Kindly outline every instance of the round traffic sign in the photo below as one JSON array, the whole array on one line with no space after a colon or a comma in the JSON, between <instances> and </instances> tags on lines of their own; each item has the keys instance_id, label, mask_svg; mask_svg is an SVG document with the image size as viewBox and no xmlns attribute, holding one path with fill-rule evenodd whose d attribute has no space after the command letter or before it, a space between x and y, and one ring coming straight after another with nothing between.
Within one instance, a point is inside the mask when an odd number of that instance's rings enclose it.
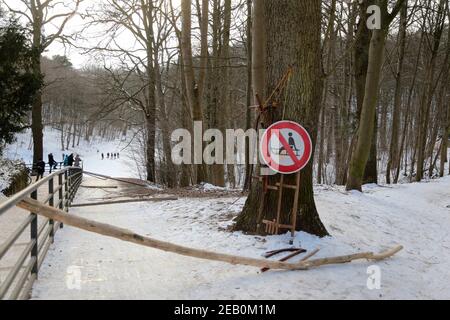
<instances>
[{"instance_id":1,"label":"round traffic sign","mask_svg":"<svg viewBox=\"0 0 450 320\"><path fill-rule=\"evenodd\" d=\"M303 169L310 161L312 154L312 141L310 136L306 130L300 124L290 121L281 121L272 125L267 129L262 138L261 145L262 158L264 161L273 171L284 174L293 174Z\"/></svg>"}]
</instances>

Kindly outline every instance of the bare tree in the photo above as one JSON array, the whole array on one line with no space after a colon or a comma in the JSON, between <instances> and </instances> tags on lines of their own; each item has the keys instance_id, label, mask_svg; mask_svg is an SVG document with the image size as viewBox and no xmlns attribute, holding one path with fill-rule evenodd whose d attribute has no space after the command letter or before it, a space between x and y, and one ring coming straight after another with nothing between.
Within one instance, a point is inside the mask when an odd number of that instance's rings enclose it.
<instances>
[{"instance_id":1,"label":"bare tree","mask_svg":"<svg viewBox=\"0 0 450 320\"><path fill-rule=\"evenodd\" d=\"M62 1L54 0L18 0L26 9L13 7L5 0L0 0L11 12L26 19L26 21L30 27L33 38L32 43L33 49L40 53L33 60L33 69L36 74L41 74L41 55L52 43L58 40L67 40L68 36L63 34L65 27L72 17L76 14L80 4L83 0ZM38 92L32 107L32 121L33 143L34 147L33 152L33 159L34 163L43 158L43 145L42 92ZM52 33L46 34L45 30L54 29Z\"/></svg>"}]
</instances>

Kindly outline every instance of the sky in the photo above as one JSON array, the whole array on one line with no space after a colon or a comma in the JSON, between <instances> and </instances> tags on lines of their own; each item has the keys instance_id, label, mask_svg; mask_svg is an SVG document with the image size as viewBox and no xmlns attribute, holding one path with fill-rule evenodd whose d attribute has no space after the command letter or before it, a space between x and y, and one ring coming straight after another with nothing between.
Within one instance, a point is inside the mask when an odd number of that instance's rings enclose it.
<instances>
[{"instance_id":1,"label":"sky","mask_svg":"<svg viewBox=\"0 0 450 320\"><path fill-rule=\"evenodd\" d=\"M45 56L51 57L55 55L67 55L76 67L80 67L88 63L89 59L86 55L82 55L81 51L69 46L64 46L61 42L55 41L44 53ZM80 15L76 15L70 20L66 26L64 34L71 34L80 30L84 22ZM23 3L23 0L0 0L4 9L8 12L7 7L28 14L28 11ZM52 15L68 12L67 8L62 5L59 5L49 12L49 16L54 16ZM88 6L99 0L85 0L80 7L80 12L88 7ZM53 25L49 25L45 27L44 33L49 34L54 33L56 29ZM24 15L20 14L15 14L24 23L28 22ZM62 0L64 4L73 6L74 1L68 0ZM56 25L62 21L61 19L57 19L54 21ZM52 0L53 2L57 1Z\"/></svg>"},{"instance_id":2,"label":"sky","mask_svg":"<svg viewBox=\"0 0 450 320\"><path fill-rule=\"evenodd\" d=\"M76 42L78 46L89 47L95 46L99 42L99 37L105 37L105 27L99 26L95 26L85 30L84 27L88 19L83 19L81 15L87 10L99 5L106 0L83 0L78 10L78 14L73 17L67 24L64 30L64 34L68 35L82 32L81 35L85 40ZM96 62L92 54L85 54L83 49L79 49L69 45L64 45L59 41L54 41L43 54L48 57L56 55L67 55L76 68L81 68L86 65L95 64ZM0 0L0 2L7 12L7 7L22 13L29 13L24 3L30 0ZM70 11L67 6L74 8L74 0L50 0L54 3L63 3L57 5L54 9L50 10L48 16L56 15ZM135 43L131 37L124 32L117 40L122 47L131 49L135 48ZM48 24L44 30L45 34L53 34L57 29L54 25ZM27 22L26 17L22 14L16 14L17 17L20 17L23 23ZM61 23L62 19L55 19L53 24L57 25ZM174 7L178 7L180 0L173 0Z\"/></svg>"}]
</instances>

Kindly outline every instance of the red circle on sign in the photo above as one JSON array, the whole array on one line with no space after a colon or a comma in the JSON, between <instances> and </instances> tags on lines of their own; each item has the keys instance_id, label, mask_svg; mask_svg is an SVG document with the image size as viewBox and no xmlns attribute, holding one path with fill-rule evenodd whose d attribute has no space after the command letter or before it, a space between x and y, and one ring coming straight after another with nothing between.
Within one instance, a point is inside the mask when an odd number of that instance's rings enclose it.
<instances>
[{"instance_id":1,"label":"red circle on sign","mask_svg":"<svg viewBox=\"0 0 450 320\"><path fill-rule=\"evenodd\" d=\"M290 121L281 121L276 123L275 123L268 128L262 137L261 146L262 157L265 163L274 171L283 174L292 174L304 169L311 159L312 155L312 140L305 128L297 123ZM274 135L276 135L283 147L283 148L294 163L293 165L283 165L275 161L272 154L273 150L269 150L269 145L271 140ZM280 132L287 129L298 134L304 145L304 151L300 158L297 157L290 145L286 142L286 138Z\"/></svg>"}]
</instances>

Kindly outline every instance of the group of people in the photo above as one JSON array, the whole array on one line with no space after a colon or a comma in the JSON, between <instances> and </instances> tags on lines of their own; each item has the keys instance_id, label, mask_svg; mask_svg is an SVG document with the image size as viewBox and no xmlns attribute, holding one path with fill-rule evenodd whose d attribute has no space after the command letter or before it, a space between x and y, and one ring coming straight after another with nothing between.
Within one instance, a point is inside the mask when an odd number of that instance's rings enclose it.
<instances>
[{"instance_id":1,"label":"group of people","mask_svg":"<svg viewBox=\"0 0 450 320\"><path fill-rule=\"evenodd\" d=\"M70 167L74 166L76 167L80 167L81 159L79 155L74 155L73 153L69 155L67 155L63 154L63 163L64 167Z\"/></svg>"},{"instance_id":2,"label":"group of people","mask_svg":"<svg viewBox=\"0 0 450 320\"><path fill-rule=\"evenodd\" d=\"M120 159L120 153L107 153L106 156L107 159L115 160L116 159ZM106 159L105 158L105 154L103 152L101 155L102 160Z\"/></svg>"},{"instance_id":3,"label":"group of people","mask_svg":"<svg viewBox=\"0 0 450 320\"><path fill-rule=\"evenodd\" d=\"M64 167L80 167L80 165L82 160L78 154L74 155L73 153L69 155L63 154L62 159L63 157L63 161L62 163ZM33 169L36 171L37 175L37 180L41 179L45 175L46 164L42 159L38 159L40 160L35 164ZM48 164L50 168L49 172L51 175L52 171L56 170L59 163L55 161L54 155L51 152L48 156Z\"/></svg>"}]
</instances>

